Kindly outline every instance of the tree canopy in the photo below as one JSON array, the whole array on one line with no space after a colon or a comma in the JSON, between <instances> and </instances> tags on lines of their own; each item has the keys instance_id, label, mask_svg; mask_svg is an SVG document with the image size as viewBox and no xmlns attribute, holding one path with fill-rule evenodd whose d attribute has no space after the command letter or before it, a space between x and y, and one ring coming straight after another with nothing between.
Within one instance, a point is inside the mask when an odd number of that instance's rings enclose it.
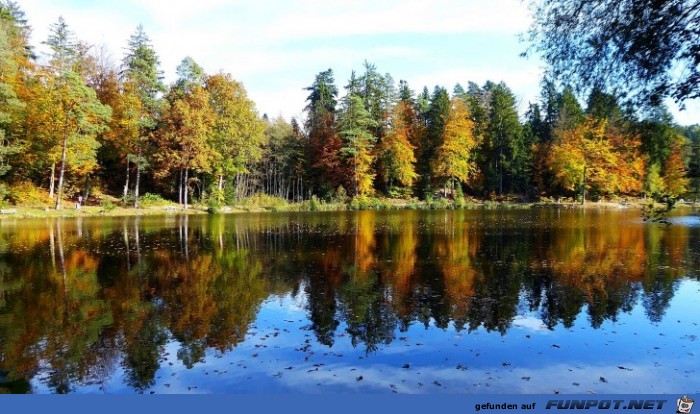
<instances>
[{"instance_id":1,"label":"tree canopy","mask_svg":"<svg viewBox=\"0 0 700 414\"><path fill-rule=\"evenodd\" d=\"M529 33L529 39L535 51L540 53L549 66L550 73L560 82L574 85L579 93L587 92L597 85L609 89L642 106L660 104L664 98L669 97L682 104L686 100L700 97L700 3L694 0L530 0L531 9L534 20Z\"/></svg>"}]
</instances>

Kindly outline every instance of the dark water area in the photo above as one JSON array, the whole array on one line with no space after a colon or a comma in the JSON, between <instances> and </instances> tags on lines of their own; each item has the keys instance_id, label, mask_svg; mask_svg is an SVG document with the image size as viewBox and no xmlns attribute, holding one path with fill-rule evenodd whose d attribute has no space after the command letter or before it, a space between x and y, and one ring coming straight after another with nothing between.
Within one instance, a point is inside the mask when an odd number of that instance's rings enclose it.
<instances>
[{"instance_id":1,"label":"dark water area","mask_svg":"<svg viewBox=\"0 0 700 414\"><path fill-rule=\"evenodd\" d=\"M0 392L79 393L694 393L700 392L700 217L679 211L670 226L642 222L639 211L566 210L545 208L520 211L484 211L285 213L212 216L0 221Z\"/></svg>"}]
</instances>

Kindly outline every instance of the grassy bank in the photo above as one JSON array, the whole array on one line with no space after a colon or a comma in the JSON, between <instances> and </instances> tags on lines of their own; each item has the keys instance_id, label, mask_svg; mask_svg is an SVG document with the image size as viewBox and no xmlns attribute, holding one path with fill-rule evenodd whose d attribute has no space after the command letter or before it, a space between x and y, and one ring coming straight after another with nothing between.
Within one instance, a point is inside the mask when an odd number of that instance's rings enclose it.
<instances>
[{"instance_id":1,"label":"grassy bank","mask_svg":"<svg viewBox=\"0 0 700 414\"><path fill-rule=\"evenodd\" d=\"M415 199L397 199L362 197L346 200L323 201L315 198L301 202L290 202L280 198L263 195L257 195L230 206L193 204L186 211L178 204L165 201L154 203L148 203L140 209L108 203L98 206L83 206L79 209L75 209L75 204L69 203L60 211L44 206L5 206L1 211L0 220L10 218L92 217L116 217L188 214L192 215L205 214L231 214L251 212L289 212L312 211L381 210L442 210L446 209L463 210L502 210L527 209L541 207L554 207L572 209L641 209L647 203L642 199L588 202L584 205L570 200L557 200L547 199L534 202L525 202L505 199L497 201L468 198L454 200L442 198L426 201ZM692 207L693 203L680 203L676 205Z\"/></svg>"}]
</instances>

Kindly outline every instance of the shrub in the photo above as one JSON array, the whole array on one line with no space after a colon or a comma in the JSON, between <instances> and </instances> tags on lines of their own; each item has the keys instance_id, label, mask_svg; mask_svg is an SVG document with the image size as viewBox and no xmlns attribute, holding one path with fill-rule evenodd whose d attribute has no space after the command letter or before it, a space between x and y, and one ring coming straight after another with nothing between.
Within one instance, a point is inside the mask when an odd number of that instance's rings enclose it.
<instances>
[{"instance_id":1,"label":"shrub","mask_svg":"<svg viewBox=\"0 0 700 414\"><path fill-rule=\"evenodd\" d=\"M34 184L28 181L22 181L11 186L9 190L9 201L18 206L35 207L45 207L52 204L47 191L34 185Z\"/></svg>"},{"instance_id":2,"label":"shrub","mask_svg":"<svg viewBox=\"0 0 700 414\"><path fill-rule=\"evenodd\" d=\"M347 193L343 186L342 185L337 188L333 201L339 203L346 203L348 198Z\"/></svg>"},{"instance_id":3,"label":"shrub","mask_svg":"<svg viewBox=\"0 0 700 414\"><path fill-rule=\"evenodd\" d=\"M321 206L321 203L318 198L314 195L313 195L309 201L309 207L310 211L319 211Z\"/></svg>"},{"instance_id":4,"label":"shrub","mask_svg":"<svg viewBox=\"0 0 700 414\"><path fill-rule=\"evenodd\" d=\"M160 195L151 193L147 193L140 197L139 202L140 207L150 207L165 206L174 204L174 203L161 197Z\"/></svg>"},{"instance_id":5,"label":"shrub","mask_svg":"<svg viewBox=\"0 0 700 414\"><path fill-rule=\"evenodd\" d=\"M433 210L446 209L450 209L452 206L448 199L444 198L437 198L439 199L435 199L427 200L427 204L429 209Z\"/></svg>"},{"instance_id":6,"label":"shrub","mask_svg":"<svg viewBox=\"0 0 700 414\"><path fill-rule=\"evenodd\" d=\"M412 194L412 192L411 188L395 186L393 186L389 188L388 195L390 198L399 199L407 199L411 198Z\"/></svg>"},{"instance_id":7,"label":"shrub","mask_svg":"<svg viewBox=\"0 0 700 414\"><path fill-rule=\"evenodd\" d=\"M7 199L10 193L10 189L9 188L6 184L2 183L0 183L0 207L4 207L7 203Z\"/></svg>"},{"instance_id":8,"label":"shrub","mask_svg":"<svg viewBox=\"0 0 700 414\"><path fill-rule=\"evenodd\" d=\"M100 204L104 212L108 212L113 210L117 207L116 206L113 202L109 201L111 200L103 199Z\"/></svg>"},{"instance_id":9,"label":"shrub","mask_svg":"<svg viewBox=\"0 0 700 414\"><path fill-rule=\"evenodd\" d=\"M274 211L283 211L289 208L289 204L288 201L282 198L261 193L259 193L243 200L238 204L244 207L251 208L260 208L269 210Z\"/></svg>"},{"instance_id":10,"label":"shrub","mask_svg":"<svg viewBox=\"0 0 700 414\"><path fill-rule=\"evenodd\" d=\"M221 212L221 202L217 199L213 197L212 197L208 199L207 204L207 211L211 214L216 214Z\"/></svg>"},{"instance_id":11,"label":"shrub","mask_svg":"<svg viewBox=\"0 0 700 414\"><path fill-rule=\"evenodd\" d=\"M388 200L380 199L382 198L363 196L359 196L354 198L353 198L349 206L351 210L387 210L392 209L396 206Z\"/></svg>"}]
</instances>

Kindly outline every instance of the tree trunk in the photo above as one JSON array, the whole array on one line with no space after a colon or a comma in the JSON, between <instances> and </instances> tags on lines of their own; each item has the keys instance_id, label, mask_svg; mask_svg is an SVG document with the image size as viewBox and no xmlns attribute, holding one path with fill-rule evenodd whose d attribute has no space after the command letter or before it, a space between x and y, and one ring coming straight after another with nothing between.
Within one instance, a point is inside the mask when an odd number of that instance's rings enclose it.
<instances>
[{"instance_id":1,"label":"tree trunk","mask_svg":"<svg viewBox=\"0 0 700 414\"><path fill-rule=\"evenodd\" d=\"M359 185L358 181L357 164L357 149L353 138L353 143L354 155L353 159L354 163L354 178L355 192L355 196L359 196Z\"/></svg>"},{"instance_id":2,"label":"tree trunk","mask_svg":"<svg viewBox=\"0 0 700 414\"><path fill-rule=\"evenodd\" d=\"M140 239L139 235L140 231L139 227L140 221L139 217L135 217L134 222L134 238L136 250L136 254L137 262L136 260L137 269L137 273L139 277L140 282L142 268L141 261Z\"/></svg>"},{"instance_id":3,"label":"tree trunk","mask_svg":"<svg viewBox=\"0 0 700 414\"><path fill-rule=\"evenodd\" d=\"M60 218L57 222L57 233L59 256L62 276L64 301L66 300L67 294L67 283L66 285L67 277L64 252L63 243L62 231L61 226L61 222ZM59 188L59 194L60 192L60 186ZM67 307L66 310L67 313Z\"/></svg>"},{"instance_id":4,"label":"tree trunk","mask_svg":"<svg viewBox=\"0 0 700 414\"><path fill-rule=\"evenodd\" d=\"M181 167L180 171L178 189L178 204L183 205L183 170Z\"/></svg>"},{"instance_id":5,"label":"tree trunk","mask_svg":"<svg viewBox=\"0 0 700 414\"><path fill-rule=\"evenodd\" d=\"M62 152L61 165L59 176L59 180L58 184L57 195L55 206L55 210L60 210L61 206L62 190L64 180L65 170L65 165L67 153L67 133L64 132Z\"/></svg>"},{"instance_id":6,"label":"tree trunk","mask_svg":"<svg viewBox=\"0 0 700 414\"><path fill-rule=\"evenodd\" d=\"M137 166L135 183L134 194L134 208L138 209L139 207L139 188L140 184L141 166L141 149L139 148L137 155L136 166Z\"/></svg>"},{"instance_id":7,"label":"tree trunk","mask_svg":"<svg viewBox=\"0 0 700 414\"><path fill-rule=\"evenodd\" d=\"M503 195L503 154L502 143L499 149L499 195Z\"/></svg>"},{"instance_id":8,"label":"tree trunk","mask_svg":"<svg viewBox=\"0 0 700 414\"><path fill-rule=\"evenodd\" d=\"M219 174L218 185L218 190L221 191L223 190L223 174Z\"/></svg>"},{"instance_id":9,"label":"tree trunk","mask_svg":"<svg viewBox=\"0 0 700 414\"><path fill-rule=\"evenodd\" d=\"M585 205L586 191L586 166L584 166L583 173L583 177L582 196L581 205Z\"/></svg>"},{"instance_id":10,"label":"tree trunk","mask_svg":"<svg viewBox=\"0 0 700 414\"><path fill-rule=\"evenodd\" d=\"M90 194L90 175L88 174L86 174L85 180L85 184L83 196L83 202L87 203L87 200Z\"/></svg>"},{"instance_id":11,"label":"tree trunk","mask_svg":"<svg viewBox=\"0 0 700 414\"><path fill-rule=\"evenodd\" d=\"M130 173L129 175L130 162L128 158L127 156L126 169L125 183L123 191L123 199L125 202L128 194L129 183L129 179Z\"/></svg>"},{"instance_id":12,"label":"tree trunk","mask_svg":"<svg viewBox=\"0 0 700 414\"><path fill-rule=\"evenodd\" d=\"M185 168L184 175L184 191L183 195L184 205L185 212L188 208L188 186L189 188L188 181L188 168Z\"/></svg>"},{"instance_id":13,"label":"tree trunk","mask_svg":"<svg viewBox=\"0 0 700 414\"><path fill-rule=\"evenodd\" d=\"M50 193L49 195L51 200L55 199L54 198L55 190L55 170L56 164L54 161L51 166L50 188Z\"/></svg>"}]
</instances>

